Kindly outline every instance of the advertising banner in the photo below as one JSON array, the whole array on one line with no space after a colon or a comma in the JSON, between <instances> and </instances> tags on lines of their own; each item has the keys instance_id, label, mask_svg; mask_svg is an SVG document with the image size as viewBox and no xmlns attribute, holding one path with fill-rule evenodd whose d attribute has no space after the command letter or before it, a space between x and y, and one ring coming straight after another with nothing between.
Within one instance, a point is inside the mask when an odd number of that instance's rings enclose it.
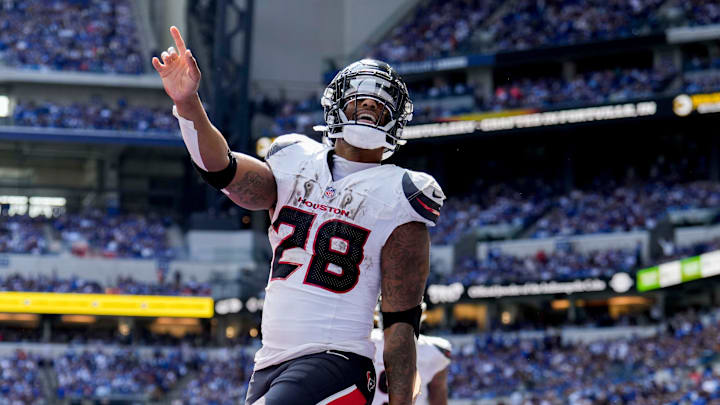
<instances>
[{"instance_id":1,"label":"advertising banner","mask_svg":"<svg viewBox=\"0 0 720 405\"><path fill-rule=\"evenodd\" d=\"M213 314L214 303L211 297L188 297L164 296L96 294L25 292L0 292L0 312L50 314L99 315L124 316L160 317L211 318Z\"/></svg>"},{"instance_id":2,"label":"advertising banner","mask_svg":"<svg viewBox=\"0 0 720 405\"><path fill-rule=\"evenodd\" d=\"M637 287L638 291L647 291L675 285L703 278L711 277L720 274L720 250L700 255L666 263L638 271L636 277Z\"/></svg>"},{"instance_id":3,"label":"advertising banner","mask_svg":"<svg viewBox=\"0 0 720 405\"><path fill-rule=\"evenodd\" d=\"M720 92L688 95L684 94L647 100L558 110L520 109L483 113L466 114L445 118L440 122L407 126L403 132L403 137L407 139L432 138L456 135L502 133L520 130L549 128L569 125L588 124L621 120L657 118L680 119L690 116L700 116L720 112Z\"/></svg>"},{"instance_id":4,"label":"advertising banner","mask_svg":"<svg viewBox=\"0 0 720 405\"><path fill-rule=\"evenodd\" d=\"M472 300L479 299L544 295L585 293L610 291L616 293L624 293L630 290L634 282L629 274L622 272L618 272L609 279L594 278L563 281L550 281L489 285L473 285L466 287L459 283L455 283L448 285L441 285L437 284L429 286L427 292L430 302L434 304L457 302L463 298Z\"/></svg>"}]
</instances>

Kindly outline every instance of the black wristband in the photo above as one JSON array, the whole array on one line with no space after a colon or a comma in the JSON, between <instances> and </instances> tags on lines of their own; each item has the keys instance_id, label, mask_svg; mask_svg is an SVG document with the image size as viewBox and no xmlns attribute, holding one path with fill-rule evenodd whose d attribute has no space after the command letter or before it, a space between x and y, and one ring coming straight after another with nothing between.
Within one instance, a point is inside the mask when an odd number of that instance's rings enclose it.
<instances>
[{"instance_id":1,"label":"black wristband","mask_svg":"<svg viewBox=\"0 0 720 405\"><path fill-rule=\"evenodd\" d=\"M409 324L413 327L416 338L419 337L419 330L422 313L421 305L417 306L404 311L394 312L381 312L382 315L383 329L386 329L396 323L405 323Z\"/></svg>"},{"instance_id":2,"label":"black wristband","mask_svg":"<svg viewBox=\"0 0 720 405\"><path fill-rule=\"evenodd\" d=\"M218 190L221 190L229 185L234 178L237 168L237 160L230 150L228 151L229 163L227 167L219 171L213 172L206 171L199 167L195 162L191 160L192 164L206 182L210 185Z\"/></svg>"}]
</instances>

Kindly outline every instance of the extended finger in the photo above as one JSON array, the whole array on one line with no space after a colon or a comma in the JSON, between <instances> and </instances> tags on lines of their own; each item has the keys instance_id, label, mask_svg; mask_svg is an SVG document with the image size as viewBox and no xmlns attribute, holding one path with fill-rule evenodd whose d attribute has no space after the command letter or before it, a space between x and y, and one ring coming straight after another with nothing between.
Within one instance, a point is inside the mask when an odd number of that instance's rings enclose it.
<instances>
[{"instance_id":1,"label":"extended finger","mask_svg":"<svg viewBox=\"0 0 720 405\"><path fill-rule=\"evenodd\" d=\"M157 57L153 57L151 61L153 66L159 73L163 71L165 67L160 61Z\"/></svg>"},{"instance_id":2,"label":"extended finger","mask_svg":"<svg viewBox=\"0 0 720 405\"><path fill-rule=\"evenodd\" d=\"M186 50L186 46L184 41L177 27L173 25L170 29L171 34L174 40L178 50L179 54L183 55L184 54Z\"/></svg>"}]
</instances>

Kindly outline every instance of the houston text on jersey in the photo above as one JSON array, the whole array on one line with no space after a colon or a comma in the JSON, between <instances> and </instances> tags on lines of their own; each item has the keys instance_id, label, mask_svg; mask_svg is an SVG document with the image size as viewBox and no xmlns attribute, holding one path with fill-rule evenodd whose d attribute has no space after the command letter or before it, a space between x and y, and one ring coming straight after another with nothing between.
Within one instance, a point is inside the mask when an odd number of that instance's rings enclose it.
<instances>
[{"instance_id":1,"label":"houston text on jersey","mask_svg":"<svg viewBox=\"0 0 720 405\"><path fill-rule=\"evenodd\" d=\"M308 200L302 197L298 197L298 202L310 208L322 211L326 211L343 216L350 217L350 212L346 210L341 209L322 204L315 203Z\"/></svg>"}]
</instances>

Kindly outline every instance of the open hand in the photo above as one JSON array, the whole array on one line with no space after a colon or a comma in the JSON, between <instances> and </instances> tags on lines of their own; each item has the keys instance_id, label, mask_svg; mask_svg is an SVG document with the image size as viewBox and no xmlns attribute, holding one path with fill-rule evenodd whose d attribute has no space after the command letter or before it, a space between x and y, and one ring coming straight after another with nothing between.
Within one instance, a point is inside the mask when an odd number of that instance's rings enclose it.
<instances>
[{"instance_id":1,"label":"open hand","mask_svg":"<svg viewBox=\"0 0 720 405\"><path fill-rule=\"evenodd\" d=\"M177 48L171 47L166 51L162 52L161 57L162 61L156 57L152 57L152 65L161 77L164 88L169 97L177 104L187 100L194 96L198 91L201 74L196 61L189 49L186 49L184 41L177 27L173 26L169 29L174 40Z\"/></svg>"}]
</instances>

